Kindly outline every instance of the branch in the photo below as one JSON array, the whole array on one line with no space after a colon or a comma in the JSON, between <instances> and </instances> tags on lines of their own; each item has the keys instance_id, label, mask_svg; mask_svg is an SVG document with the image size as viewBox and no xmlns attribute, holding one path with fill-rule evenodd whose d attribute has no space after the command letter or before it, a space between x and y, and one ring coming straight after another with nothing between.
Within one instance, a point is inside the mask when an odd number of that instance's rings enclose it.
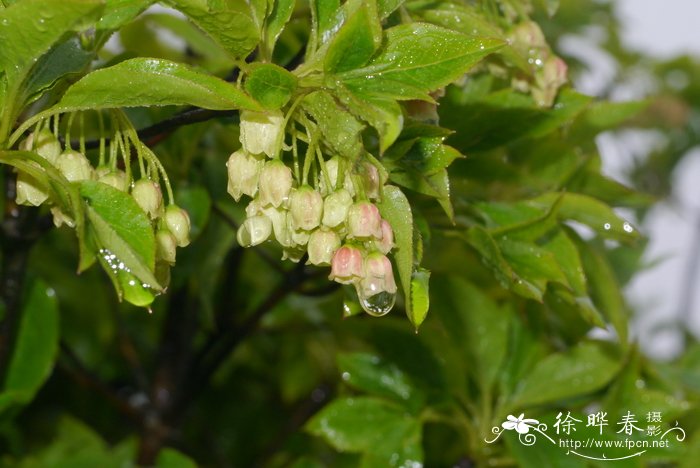
<instances>
[{"instance_id":1,"label":"branch","mask_svg":"<svg viewBox=\"0 0 700 468\"><path fill-rule=\"evenodd\" d=\"M84 387L94 391L101 395L123 414L139 424L143 418L143 414L141 409L131 404L130 402L92 372L84 365L70 347L65 342L61 341L60 346L61 353L67 362L58 361L59 368L68 374L71 378Z\"/></svg>"}]
</instances>

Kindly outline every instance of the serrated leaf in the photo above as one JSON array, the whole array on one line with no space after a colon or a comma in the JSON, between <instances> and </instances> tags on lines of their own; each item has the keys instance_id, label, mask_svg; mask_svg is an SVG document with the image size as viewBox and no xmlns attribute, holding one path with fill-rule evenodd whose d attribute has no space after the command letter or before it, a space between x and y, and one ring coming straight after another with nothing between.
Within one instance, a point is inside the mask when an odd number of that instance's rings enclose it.
<instances>
[{"instance_id":1,"label":"serrated leaf","mask_svg":"<svg viewBox=\"0 0 700 468\"><path fill-rule=\"evenodd\" d=\"M100 30L115 30L134 19L142 12L157 0L104 0L105 8L96 27Z\"/></svg>"},{"instance_id":2,"label":"serrated leaf","mask_svg":"<svg viewBox=\"0 0 700 468\"><path fill-rule=\"evenodd\" d=\"M590 393L599 389L611 381L625 362L614 354L604 343L591 341L579 344L565 352L552 354L537 363L530 373L520 383L509 405L509 409L530 409L534 406Z\"/></svg>"},{"instance_id":3,"label":"serrated leaf","mask_svg":"<svg viewBox=\"0 0 700 468\"><path fill-rule=\"evenodd\" d=\"M325 91L316 91L306 96L302 103L303 108L310 114L319 127L326 143L330 146L333 151L354 161L361 155L364 149L360 136L363 126L356 118L337 103L331 94Z\"/></svg>"},{"instance_id":4,"label":"serrated leaf","mask_svg":"<svg viewBox=\"0 0 700 468\"><path fill-rule=\"evenodd\" d=\"M427 195L436 199L443 209L450 220L454 222L454 210L450 198L450 186L448 173L446 169L439 170L433 174L428 175L413 167L408 165L400 164L391 170L389 180L397 184L419 193Z\"/></svg>"},{"instance_id":5,"label":"serrated leaf","mask_svg":"<svg viewBox=\"0 0 700 468\"><path fill-rule=\"evenodd\" d=\"M22 76L35 60L47 51L67 32L77 27L87 26L91 21L96 19L103 6L102 2L85 0L26 0L13 4L0 12L0 71L5 71L8 76Z\"/></svg>"},{"instance_id":6,"label":"serrated leaf","mask_svg":"<svg viewBox=\"0 0 700 468\"><path fill-rule=\"evenodd\" d=\"M487 295L472 284L459 277L440 278L435 284L435 305L445 329L463 358L469 359L466 369L474 368L473 374L485 388L493 384L500 372L508 350L508 334L510 315L506 309L498 305Z\"/></svg>"},{"instance_id":7,"label":"serrated leaf","mask_svg":"<svg viewBox=\"0 0 700 468\"><path fill-rule=\"evenodd\" d=\"M155 237L149 220L146 214L131 196L103 183L92 181L83 181L80 185L80 193L87 203L87 217L90 222L90 227L100 248L107 250L116 257L109 262L119 270L127 269L139 280L156 290L163 290L154 276L155 262ZM123 263L123 268L117 267Z\"/></svg>"},{"instance_id":8,"label":"serrated leaf","mask_svg":"<svg viewBox=\"0 0 700 468\"><path fill-rule=\"evenodd\" d=\"M422 457L420 446L420 422L407 414L403 408L384 400L368 397L335 399L310 420L306 427L313 434L323 438L326 442L339 451L346 452L366 453L378 456L394 453L406 453L408 450L398 450L407 445L414 450L409 450L409 456ZM396 460L398 466L409 460ZM422 460L411 460L417 462Z\"/></svg>"},{"instance_id":9,"label":"serrated leaf","mask_svg":"<svg viewBox=\"0 0 700 468\"><path fill-rule=\"evenodd\" d=\"M375 94L381 97L389 97L397 99L432 99L426 94L446 85L457 79L480 60L503 45L502 41L494 39L472 39L460 33L426 23L411 23L393 27L385 31L385 47L365 67L343 73L340 77L348 87L364 94Z\"/></svg>"},{"instance_id":10,"label":"serrated leaf","mask_svg":"<svg viewBox=\"0 0 700 468\"><path fill-rule=\"evenodd\" d=\"M114 66L92 72L84 77L68 89L56 107L63 110L97 109L108 108L174 105L191 105L214 110L239 109L260 110L260 105L235 86L213 76L198 72L185 65L165 60L148 58L135 58L120 63Z\"/></svg>"},{"instance_id":11,"label":"serrated leaf","mask_svg":"<svg viewBox=\"0 0 700 468\"><path fill-rule=\"evenodd\" d=\"M297 86L297 80L295 76L283 68L273 64L260 64L253 67L244 84L246 91L266 109L275 110L280 108L285 105L289 101Z\"/></svg>"},{"instance_id":12,"label":"serrated leaf","mask_svg":"<svg viewBox=\"0 0 700 468\"><path fill-rule=\"evenodd\" d=\"M337 360L338 368L344 382L357 389L374 395L391 399L405 403L419 396L409 377L394 364L384 360L380 356L364 353L348 353L338 355Z\"/></svg>"},{"instance_id":13,"label":"serrated leaf","mask_svg":"<svg viewBox=\"0 0 700 468\"><path fill-rule=\"evenodd\" d=\"M58 351L59 333L59 319L58 306L54 292L46 284L39 280L35 280L29 289L22 310L15 343L4 378L4 384L0 393L0 411L14 404L25 404L32 400L39 389L49 376L53 367Z\"/></svg>"},{"instance_id":14,"label":"serrated leaf","mask_svg":"<svg viewBox=\"0 0 700 468\"><path fill-rule=\"evenodd\" d=\"M418 268L413 273L411 281L411 306L409 319L417 331L427 316L430 304L429 287L429 281L431 272L422 268Z\"/></svg>"},{"instance_id":15,"label":"serrated leaf","mask_svg":"<svg viewBox=\"0 0 700 468\"><path fill-rule=\"evenodd\" d=\"M334 90L336 95L342 104L354 115L376 129L380 142L380 152L383 153L395 142L401 133L404 121L402 109L396 101L380 99L374 96L360 95L356 95L345 88L340 86Z\"/></svg>"},{"instance_id":16,"label":"serrated leaf","mask_svg":"<svg viewBox=\"0 0 700 468\"><path fill-rule=\"evenodd\" d=\"M403 192L397 186L387 185L383 187L383 196L377 205L383 218L387 220L392 227L394 234L395 247L392 251L397 267L401 286L404 292L406 312L410 321L412 319L411 284L414 266L413 249L413 221L411 207Z\"/></svg>"},{"instance_id":17,"label":"serrated leaf","mask_svg":"<svg viewBox=\"0 0 700 468\"><path fill-rule=\"evenodd\" d=\"M282 31L290 19L295 7L296 0L274 0L272 9L267 19L264 37L268 55L272 56L276 42Z\"/></svg>"},{"instance_id":18,"label":"serrated leaf","mask_svg":"<svg viewBox=\"0 0 700 468\"><path fill-rule=\"evenodd\" d=\"M37 98L43 93L52 88L60 79L80 72L86 68L94 58L94 53L88 51L82 48L78 39L74 37L53 47L50 51L43 55L32 69L23 86L24 89L25 101L30 102Z\"/></svg>"},{"instance_id":19,"label":"serrated leaf","mask_svg":"<svg viewBox=\"0 0 700 468\"><path fill-rule=\"evenodd\" d=\"M340 73L365 65L375 52L381 43L382 39L382 30L377 13L377 6L375 0L349 0L344 6L346 17L341 27L332 37L324 56L324 70L327 74Z\"/></svg>"},{"instance_id":20,"label":"serrated leaf","mask_svg":"<svg viewBox=\"0 0 700 468\"><path fill-rule=\"evenodd\" d=\"M253 17L253 13L248 3L240 1L209 1L205 2L200 0L168 0L167 3L183 13L215 41L231 54L233 58L245 57L255 48L260 39L260 31Z\"/></svg>"}]
</instances>

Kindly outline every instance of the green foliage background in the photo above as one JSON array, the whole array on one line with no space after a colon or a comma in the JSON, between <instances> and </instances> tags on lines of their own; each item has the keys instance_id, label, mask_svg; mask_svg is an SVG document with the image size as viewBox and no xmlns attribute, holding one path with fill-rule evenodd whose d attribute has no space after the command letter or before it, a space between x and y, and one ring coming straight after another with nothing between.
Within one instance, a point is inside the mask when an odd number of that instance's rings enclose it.
<instances>
[{"instance_id":1,"label":"green foliage background","mask_svg":"<svg viewBox=\"0 0 700 468\"><path fill-rule=\"evenodd\" d=\"M625 413L663 412L665 422L678 421L688 434L685 441L616 464L627 466L694 466L700 446L697 428L699 348L688 334L684 355L673 363L653 363L628 336L630 311L620 291L640 265L646 239L613 208L631 208L641 221L652 204L669 195L671 171L700 136L691 116L698 112L700 66L687 58L659 64L622 48L610 3L594 1L436 0L203 1L175 0L160 2L183 15L146 11L153 1L7 0L0 2L0 160L3 164L2 285L0 444L3 465L12 466L387 466L599 466L543 442L526 448L510 433L491 446L492 428L514 414L551 422L558 412L604 408L613 422ZM236 244L235 229L244 218L244 207L226 194L226 157L238 147L238 110L289 109L296 102L318 127L326 154L354 159L368 151L389 177L380 208L396 232L395 266L402 293L395 311L380 319L358 314L351 293L326 281L327 270L277 260L282 251L269 244L245 250ZM92 238L134 259L133 273L141 280L154 276L154 246L128 198L92 184L72 184L30 153L17 150L17 140L42 116L85 110L88 120L82 129L90 141L101 137L94 110L120 109L161 161L173 185L176 201L190 213L193 244L179 251L167 293L154 300L151 314L128 303L153 300L110 281L94 263ZM540 25L550 45L595 23L608 33L604 47L620 61L619 81L643 68L658 76L682 70L690 83L679 92L658 81L659 93L643 102L608 102L550 82L536 61L553 55L548 44L528 47L515 32L531 20ZM595 139L601 132L651 127L667 134L667 143L632 170L630 188L603 175ZM50 186L54 202L76 214L78 242L69 228L53 229L49 210L14 205L14 167L28 172ZM103 46L116 30L125 50L115 55ZM597 326L610 329L614 339L595 339L588 333ZM585 66L564 56L573 77ZM127 301L118 302L114 286Z\"/></svg>"}]
</instances>

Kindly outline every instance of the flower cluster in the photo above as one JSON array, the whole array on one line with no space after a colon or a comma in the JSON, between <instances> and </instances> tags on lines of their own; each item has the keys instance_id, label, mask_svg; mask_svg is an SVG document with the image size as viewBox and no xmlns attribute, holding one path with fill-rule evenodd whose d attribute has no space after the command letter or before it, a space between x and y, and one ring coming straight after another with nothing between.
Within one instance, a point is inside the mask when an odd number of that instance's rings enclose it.
<instances>
[{"instance_id":1,"label":"flower cluster","mask_svg":"<svg viewBox=\"0 0 700 468\"><path fill-rule=\"evenodd\" d=\"M241 149L231 154L228 160L228 192L238 202L244 194L253 199L246 206L246 218L237 231L238 243L245 247L258 245L270 239L276 240L283 247L283 258L298 262L306 253L309 264L331 267L330 279L342 284L351 284L355 287L364 309L370 313L382 315L390 310L397 290L391 263L386 256L393 247L393 232L390 224L382 218L377 207L372 201L380 196L381 183L377 168L367 160L354 169L347 160L337 156L322 162L315 187L296 179L290 168L277 157L284 130L281 115L242 112L241 117Z\"/></svg>"},{"instance_id":2,"label":"flower cluster","mask_svg":"<svg viewBox=\"0 0 700 468\"><path fill-rule=\"evenodd\" d=\"M172 203L165 207L160 182L149 177L147 171L142 171L140 180L133 180L132 174L118 168L115 153L108 164L101 164L95 169L84 153L68 148L62 149L60 142L52 132L45 128L31 134L19 144L22 151L33 151L54 166L68 182L76 183L88 180L95 180L131 195L137 204L146 214L152 222L155 233L158 262L167 265L174 265L176 258L176 248L189 245L190 220L185 210ZM16 203L21 205L40 206L45 203L49 205L56 226L66 225L75 228L75 222L71 213L67 213L50 198L48 188L27 173L20 171L17 176L16 193ZM38 168L38 163L32 163ZM153 173L158 173L156 167Z\"/></svg>"}]
</instances>

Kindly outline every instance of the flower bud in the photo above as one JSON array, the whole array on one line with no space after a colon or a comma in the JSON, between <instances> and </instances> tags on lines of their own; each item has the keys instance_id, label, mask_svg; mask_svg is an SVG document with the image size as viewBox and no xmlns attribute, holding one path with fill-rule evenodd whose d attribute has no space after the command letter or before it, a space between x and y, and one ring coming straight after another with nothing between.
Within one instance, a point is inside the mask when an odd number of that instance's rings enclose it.
<instances>
[{"instance_id":1,"label":"flower bud","mask_svg":"<svg viewBox=\"0 0 700 468\"><path fill-rule=\"evenodd\" d=\"M75 221L58 207L53 205L50 210L52 214L53 218L54 225L59 228L64 224L71 228L75 227Z\"/></svg>"},{"instance_id":2,"label":"flower bud","mask_svg":"<svg viewBox=\"0 0 700 468\"><path fill-rule=\"evenodd\" d=\"M276 159L269 161L264 165L260 174L259 188L260 196L259 194L260 203L264 206L271 205L275 207L279 207L288 199L292 186L292 171L281 161Z\"/></svg>"},{"instance_id":3,"label":"flower bud","mask_svg":"<svg viewBox=\"0 0 700 468\"><path fill-rule=\"evenodd\" d=\"M309 231L314 229L320 225L323 208L323 199L319 193L309 186L304 186L291 192L289 205L292 222L292 228L295 230L304 230Z\"/></svg>"},{"instance_id":4,"label":"flower bud","mask_svg":"<svg viewBox=\"0 0 700 468\"><path fill-rule=\"evenodd\" d=\"M309 258L308 263L315 265L330 265L334 253L340 246L340 238L337 233L331 230L317 229L310 235L308 243L308 254Z\"/></svg>"},{"instance_id":5,"label":"flower bud","mask_svg":"<svg viewBox=\"0 0 700 468\"><path fill-rule=\"evenodd\" d=\"M303 257L306 252L304 249L298 248L284 248L283 253L282 260L289 260L297 264Z\"/></svg>"},{"instance_id":6,"label":"flower bud","mask_svg":"<svg viewBox=\"0 0 700 468\"><path fill-rule=\"evenodd\" d=\"M157 258L166 262L172 265L176 263L176 252L177 242L175 236L169 231L165 229L160 229L156 235Z\"/></svg>"},{"instance_id":7,"label":"flower bud","mask_svg":"<svg viewBox=\"0 0 700 468\"><path fill-rule=\"evenodd\" d=\"M369 202L359 202L354 204L349 208L347 221L348 225L348 236L352 238L363 239L373 239L371 238L381 239L382 234L381 223L381 216L377 207L373 204Z\"/></svg>"},{"instance_id":8,"label":"flower bud","mask_svg":"<svg viewBox=\"0 0 700 468\"><path fill-rule=\"evenodd\" d=\"M363 180L365 188L365 192L368 198L377 200L380 196L380 177L379 172L377 168L374 164L367 162L363 163Z\"/></svg>"},{"instance_id":9,"label":"flower bud","mask_svg":"<svg viewBox=\"0 0 700 468\"><path fill-rule=\"evenodd\" d=\"M111 186L123 192L126 192L128 187L128 182L127 177L125 172L117 169L113 171L109 170L108 172L100 171L98 167L97 173L98 181Z\"/></svg>"},{"instance_id":10,"label":"flower bud","mask_svg":"<svg viewBox=\"0 0 700 468\"><path fill-rule=\"evenodd\" d=\"M246 247L255 246L267 240L272 232L272 225L270 219L262 215L258 215L246 219L243 224L239 227L237 234L237 238L239 245Z\"/></svg>"},{"instance_id":11,"label":"flower bud","mask_svg":"<svg viewBox=\"0 0 700 468\"><path fill-rule=\"evenodd\" d=\"M384 255L374 251L372 254L368 255L364 262L363 274L363 278L360 285L362 290L358 292L361 296L368 298L382 292L386 292L391 294L395 294L397 289L390 260Z\"/></svg>"},{"instance_id":12,"label":"flower bud","mask_svg":"<svg viewBox=\"0 0 700 468\"><path fill-rule=\"evenodd\" d=\"M284 131L284 117L280 111L270 112L241 111L240 116L240 141L244 149L252 154L259 154L263 153L270 157L275 157L282 142L282 134Z\"/></svg>"},{"instance_id":13,"label":"flower bud","mask_svg":"<svg viewBox=\"0 0 700 468\"><path fill-rule=\"evenodd\" d=\"M242 150L240 150L231 154L227 162L228 174L228 183L227 192L238 202L243 194L253 197L257 193L259 176L263 165L263 161L249 154Z\"/></svg>"},{"instance_id":14,"label":"flower bud","mask_svg":"<svg viewBox=\"0 0 700 468\"><path fill-rule=\"evenodd\" d=\"M261 209L261 213L271 221L274 235L279 244L284 247L288 247L293 245L291 237L291 231L288 218L288 212L281 207L277 208L270 206Z\"/></svg>"},{"instance_id":15,"label":"flower bud","mask_svg":"<svg viewBox=\"0 0 700 468\"><path fill-rule=\"evenodd\" d=\"M182 247L189 245L190 241L189 236L191 224L189 216L187 212L181 208L175 205L171 205L166 208L164 215L165 224L174 237L176 241L177 246Z\"/></svg>"},{"instance_id":16,"label":"flower bud","mask_svg":"<svg viewBox=\"0 0 700 468\"><path fill-rule=\"evenodd\" d=\"M331 271L329 279L342 284L351 284L356 282L362 278L363 272L363 261L361 251L357 248L346 245L338 249L333 256L331 262Z\"/></svg>"},{"instance_id":17,"label":"flower bud","mask_svg":"<svg viewBox=\"0 0 700 468\"><path fill-rule=\"evenodd\" d=\"M132 196L140 207L148 214L151 219L154 219L158 217L162 209L162 194L159 184L149 179L141 179L134 183L131 193Z\"/></svg>"},{"instance_id":18,"label":"flower bud","mask_svg":"<svg viewBox=\"0 0 700 468\"><path fill-rule=\"evenodd\" d=\"M344 189L340 189L326 196L324 203L323 209L322 224L331 228L335 228L345 221L347 217L349 209L353 202L352 198L349 192Z\"/></svg>"},{"instance_id":19,"label":"flower bud","mask_svg":"<svg viewBox=\"0 0 700 468\"><path fill-rule=\"evenodd\" d=\"M73 150L69 150L60 154L56 160L56 165L58 169L68 181L72 182L92 179L94 170L89 161L82 153Z\"/></svg>"},{"instance_id":20,"label":"flower bud","mask_svg":"<svg viewBox=\"0 0 700 468\"><path fill-rule=\"evenodd\" d=\"M328 185L327 180L324 174L320 174L318 187L322 195L325 196L338 189L345 189L353 197L355 194L354 186L349 174L345 171L342 183L338 183L338 177L342 170L343 161L339 156L336 156L325 162L326 171L330 182L330 188Z\"/></svg>"},{"instance_id":21,"label":"flower bud","mask_svg":"<svg viewBox=\"0 0 700 468\"><path fill-rule=\"evenodd\" d=\"M15 201L18 205L35 206L39 206L48 199L48 193L37 180L24 172L20 171L17 176L16 183L16 196Z\"/></svg>"},{"instance_id":22,"label":"flower bud","mask_svg":"<svg viewBox=\"0 0 700 468\"><path fill-rule=\"evenodd\" d=\"M58 140L49 129L45 128L39 131L36 143L34 142L36 136L35 132L30 133L27 138L20 143L19 149L23 151L34 151L48 161L55 165L58 157L61 152L61 146Z\"/></svg>"},{"instance_id":23,"label":"flower bud","mask_svg":"<svg viewBox=\"0 0 700 468\"><path fill-rule=\"evenodd\" d=\"M381 227L382 235L380 240L374 240L373 244L378 250L384 254L389 253L394 246L394 240L393 231L391 226L387 220L381 219Z\"/></svg>"}]
</instances>

